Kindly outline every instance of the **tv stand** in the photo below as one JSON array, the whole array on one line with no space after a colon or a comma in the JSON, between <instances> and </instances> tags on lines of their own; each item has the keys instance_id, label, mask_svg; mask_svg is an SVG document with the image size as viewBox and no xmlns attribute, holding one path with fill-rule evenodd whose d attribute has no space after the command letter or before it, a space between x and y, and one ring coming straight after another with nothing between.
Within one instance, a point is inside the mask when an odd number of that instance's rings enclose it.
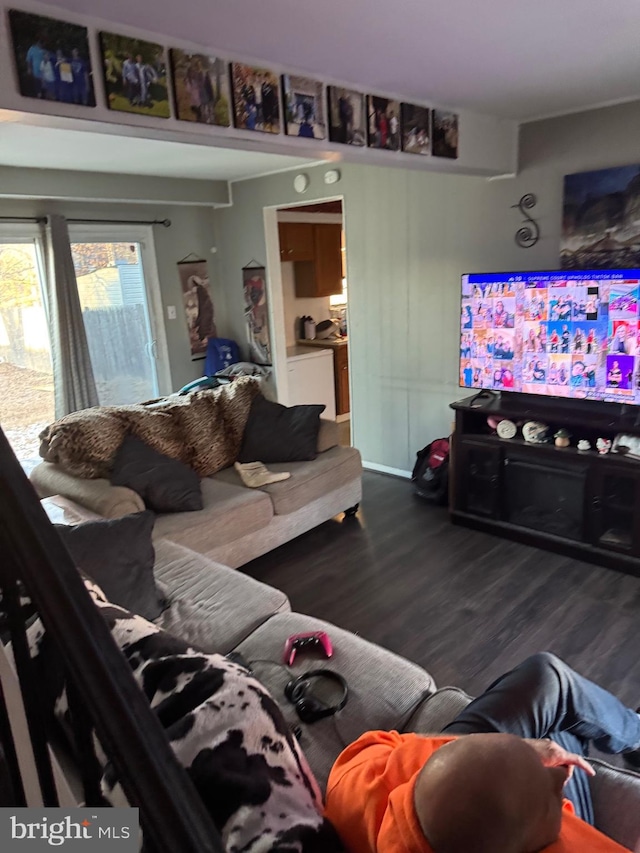
<instances>
[{"instance_id":1,"label":"tv stand","mask_svg":"<svg viewBox=\"0 0 640 853\"><path fill-rule=\"evenodd\" d=\"M614 439L617 433L640 435L639 410L633 407L571 399L550 399L511 393L497 396L478 408L476 396L452 404L456 419L452 443L452 472L450 498L450 514L453 522L640 576L640 461L618 454L599 455L595 448L598 437ZM520 429L514 439L500 439L487 420L507 418L520 426L531 419L549 425L550 443L536 444L524 442ZM559 448L553 444L553 433L563 427L572 434L571 447ZM576 444L583 437L591 443L592 451L578 451Z\"/></svg>"}]
</instances>

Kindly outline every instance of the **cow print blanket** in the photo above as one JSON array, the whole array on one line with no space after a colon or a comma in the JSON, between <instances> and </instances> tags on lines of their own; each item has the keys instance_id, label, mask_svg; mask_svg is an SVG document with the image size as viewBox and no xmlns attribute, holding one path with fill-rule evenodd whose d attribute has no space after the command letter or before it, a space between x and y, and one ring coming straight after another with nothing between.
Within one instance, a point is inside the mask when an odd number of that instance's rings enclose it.
<instances>
[{"instance_id":1,"label":"cow print blanket","mask_svg":"<svg viewBox=\"0 0 640 853\"><path fill-rule=\"evenodd\" d=\"M107 623L113 637L130 664L134 676L164 728L176 756L189 775L217 827L228 853L331 853L345 850L332 827L322 816L322 800L318 785L296 740L288 728L281 711L264 686L243 667L218 654L206 654L159 629L156 625L107 601L99 587L86 579L85 584ZM31 653L55 705L55 715L70 735L63 675L52 659L52 649L39 619L29 629ZM126 805L126 800L104 755L100 755L105 771L102 782L105 798L114 805Z\"/></svg>"}]
</instances>

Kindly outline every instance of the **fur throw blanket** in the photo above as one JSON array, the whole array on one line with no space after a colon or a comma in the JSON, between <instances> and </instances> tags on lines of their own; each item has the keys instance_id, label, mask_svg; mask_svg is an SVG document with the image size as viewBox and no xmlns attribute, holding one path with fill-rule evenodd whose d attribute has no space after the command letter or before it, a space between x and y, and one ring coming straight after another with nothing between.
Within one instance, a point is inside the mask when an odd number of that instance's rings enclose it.
<instances>
[{"instance_id":1,"label":"fur throw blanket","mask_svg":"<svg viewBox=\"0 0 640 853\"><path fill-rule=\"evenodd\" d=\"M197 391L183 397L171 397L149 403L122 406L96 407L69 414L46 427L40 434L40 456L46 461L59 465L72 475L89 479L109 477L115 456L127 433L132 433L154 449L191 467L203 478L235 463L239 453L252 400L260 393L260 381L252 377L242 377L227 385L211 390Z\"/></svg>"},{"instance_id":2,"label":"fur throw blanket","mask_svg":"<svg viewBox=\"0 0 640 853\"><path fill-rule=\"evenodd\" d=\"M159 629L156 625L109 602L97 585L85 578L85 584L131 668L134 677L160 721L178 761L185 768L222 837L224 849L230 853L344 853L344 848L332 826L323 817L322 800L318 785L293 734L289 730L280 709L263 685L242 667L219 654L206 654ZM74 736L66 697L65 676L58 657L39 618L28 629L30 651L41 684L47 692L47 700L73 749ZM98 758L103 770L102 789L105 797L112 806L129 805L112 768L96 739Z\"/></svg>"}]
</instances>

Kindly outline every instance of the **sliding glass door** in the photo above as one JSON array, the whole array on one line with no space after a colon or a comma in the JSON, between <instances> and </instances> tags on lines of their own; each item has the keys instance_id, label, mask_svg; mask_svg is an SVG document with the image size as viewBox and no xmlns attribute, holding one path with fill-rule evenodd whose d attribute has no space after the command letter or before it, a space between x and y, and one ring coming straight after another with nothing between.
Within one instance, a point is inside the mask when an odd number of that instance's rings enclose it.
<instances>
[{"instance_id":1,"label":"sliding glass door","mask_svg":"<svg viewBox=\"0 0 640 853\"><path fill-rule=\"evenodd\" d=\"M127 226L86 226L71 231L71 245L85 329L100 405L137 403L154 398L171 390L168 383L168 365L159 292L151 243L152 237L150 230Z\"/></svg>"},{"instance_id":2,"label":"sliding glass door","mask_svg":"<svg viewBox=\"0 0 640 853\"><path fill-rule=\"evenodd\" d=\"M54 418L54 381L52 371L48 328L45 310L36 229L17 228L7 225L0 230L0 422L18 458L29 468L38 463L39 434Z\"/></svg>"},{"instance_id":3,"label":"sliding glass door","mask_svg":"<svg viewBox=\"0 0 640 853\"><path fill-rule=\"evenodd\" d=\"M142 402L171 392L168 358L152 233L148 226L105 226L87 225L71 230L72 253L91 361L101 405L116 405ZM0 423L19 459L28 470L39 462L39 433L54 420L54 376L52 368L40 247L40 235L37 225L6 225L0 226Z\"/></svg>"}]
</instances>

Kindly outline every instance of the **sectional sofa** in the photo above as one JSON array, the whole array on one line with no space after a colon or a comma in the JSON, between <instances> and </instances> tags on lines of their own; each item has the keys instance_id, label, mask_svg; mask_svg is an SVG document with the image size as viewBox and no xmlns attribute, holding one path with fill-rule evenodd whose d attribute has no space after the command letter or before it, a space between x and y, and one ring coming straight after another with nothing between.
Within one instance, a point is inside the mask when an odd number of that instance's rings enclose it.
<instances>
[{"instance_id":1,"label":"sectional sofa","mask_svg":"<svg viewBox=\"0 0 640 853\"><path fill-rule=\"evenodd\" d=\"M338 446L338 428L336 422L321 419L316 458L312 461L270 464L269 470L291 472L289 479L258 489L244 487L235 469L230 467L201 480L204 508L200 511L157 515L155 535L180 544L232 568L236 568L343 512L354 513L361 498L362 465L359 452L355 448ZM30 473L31 480L40 498L61 495L103 517L113 518L145 510L141 497L129 488L113 486L105 479L82 479L71 474L59 465L43 461Z\"/></svg>"}]
</instances>

